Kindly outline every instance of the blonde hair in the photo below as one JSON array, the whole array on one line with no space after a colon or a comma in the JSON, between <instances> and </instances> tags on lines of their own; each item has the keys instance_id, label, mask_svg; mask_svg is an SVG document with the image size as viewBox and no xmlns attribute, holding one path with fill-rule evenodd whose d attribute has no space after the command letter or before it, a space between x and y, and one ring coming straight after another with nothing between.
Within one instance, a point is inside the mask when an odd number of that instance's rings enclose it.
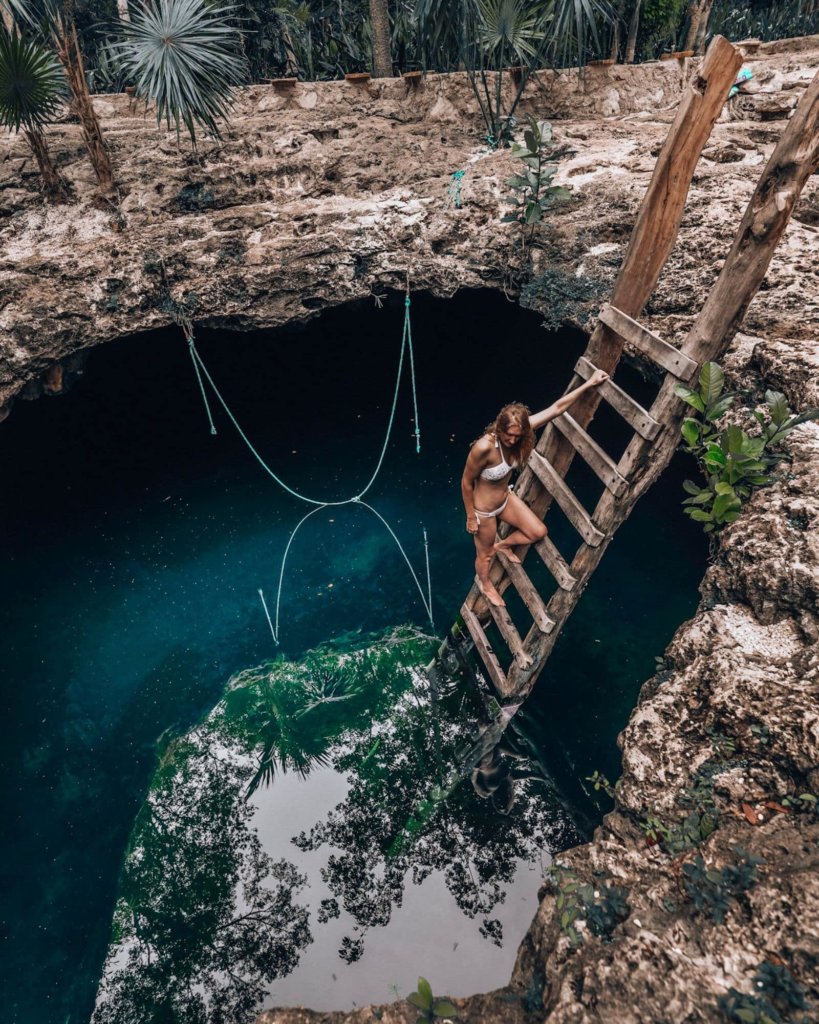
<instances>
[{"instance_id":1,"label":"blonde hair","mask_svg":"<svg viewBox=\"0 0 819 1024\"><path fill-rule=\"evenodd\" d=\"M521 428L522 432L520 442L514 449L516 467L520 469L525 466L534 447L536 440L535 433L530 422L530 409L522 403L509 403L502 408L495 420L486 426L484 433L494 435L496 439L499 431L507 432L510 426L515 425Z\"/></svg>"}]
</instances>

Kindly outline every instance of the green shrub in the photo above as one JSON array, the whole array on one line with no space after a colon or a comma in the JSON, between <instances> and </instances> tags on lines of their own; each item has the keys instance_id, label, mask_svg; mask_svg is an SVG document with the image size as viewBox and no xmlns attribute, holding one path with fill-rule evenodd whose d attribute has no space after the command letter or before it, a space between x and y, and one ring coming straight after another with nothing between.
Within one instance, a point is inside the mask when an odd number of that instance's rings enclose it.
<instances>
[{"instance_id":1,"label":"green shrub","mask_svg":"<svg viewBox=\"0 0 819 1024\"><path fill-rule=\"evenodd\" d=\"M723 924L732 899L751 889L758 882L757 867L763 860L738 847L732 847L732 851L738 859L735 864L729 864L721 869L708 868L701 855L697 855L693 861L685 864L683 868L684 877L683 882L689 898L698 912L707 913L716 924Z\"/></svg>"},{"instance_id":2,"label":"green shrub","mask_svg":"<svg viewBox=\"0 0 819 1024\"><path fill-rule=\"evenodd\" d=\"M717 363L710 362L702 366L697 390L678 383L674 393L698 413L698 417L687 417L680 429L688 451L694 455L706 479L706 487L687 479L682 486L689 496L683 503L686 514L703 525L705 532L712 532L737 519L742 505L750 496L753 488L771 484L770 470L783 458L783 453L774 449L800 424L819 417L819 409L810 409L799 415L792 415L783 394L766 390L766 408L754 410L753 415L761 429L758 434L752 436L734 424L718 430L713 424L731 408L735 395L724 391L724 373Z\"/></svg>"}]
</instances>

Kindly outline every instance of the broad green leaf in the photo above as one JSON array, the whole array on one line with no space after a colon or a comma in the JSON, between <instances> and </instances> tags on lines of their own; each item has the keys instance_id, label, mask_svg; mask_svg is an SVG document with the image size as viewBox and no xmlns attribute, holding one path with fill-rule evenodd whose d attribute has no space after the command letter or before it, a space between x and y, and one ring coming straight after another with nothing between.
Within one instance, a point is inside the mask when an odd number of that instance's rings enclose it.
<instances>
[{"instance_id":1,"label":"broad green leaf","mask_svg":"<svg viewBox=\"0 0 819 1024\"><path fill-rule=\"evenodd\" d=\"M417 992L412 992L407 998L408 1002L409 1002L418 1009L425 1011L429 1010L430 1006L425 1003L422 996Z\"/></svg>"},{"instance_id":2,"label":"broad green leaf","mask_svg":"<svg viewBox=\"0 0 819 1024\"><path fill-rule=\"evenodd\" d=\"M729 495L734 496L734 492L732 487L729 484L722 482L716 484L715 491L716 495Z\"/></svg>"},{"instance_id":3,"label":"broad green leaf","mask_svg":"<svg viewBox=\"0 0 819 1024\"><path fill-rule=\"evenodd\" d=\"M533 224L541 221L543 213L542 209L538 203L533 201L527 207L525 219L527 224Z\"/></svg>"},{"instance_id":4,"label":"broad green leaf","mask_svg":"<svg viewBox=\"0 0 819 1024\"><path fill-rule=\"evenodd\" d=\"M560 200L564 201L572 198L572 192L567 188L563 186L551 186L547 191L548 197L553 200Z\"/></svg>"},{"instance_id":5,"label":"broad green leaf","mask_svg":"<svg viewBox=\"0 0 819 1024\"><path fill-rule=\"evenodd\" d=\"M712 515L701 509L694 508L688 511L692 519L699 522L711 522L713 519Z\"/></svg>"},{"instance_id":6,"label":"broad green leaf","mask_svg":"<svg viewBox=\"0 0 819 1024\"><path fill-rule=\"evenodd\" d=\"M783 423L787 416L789 410L786 398L782 393L771 390L767 390L765 394L766 402L768 406L772 422L778 425Z\"/></svg>"},{"instance_id":7,"label":"broad green leaf","mask_svg":"<svg viewBox=\"0 0 819 1024\"><path fill-rule=\"evenodd\" d=\"M524 141L526 146L530 152L535 153L538 151L538 144L534 133L530 130L526 130L524 133Z\"/></svg>"},{"instance_id":8,"label":"broad green leaf","mask_svg":"<svg viewBox=\"0 0 819 1024\"><path fill-rule=\"evenodd\" d=\"M688 494L697 496L701 491L701 487L697 486L693 481L687 479L682 484L683 488Z\"/></svg>"},{"instance_id":9,"label":"broad green leaf","mask_svg":"<svg viewBox=\"0 0 819 1024\"><path fill-rule=\"evenodd\" d=\"M715 403L724 388L724 374L719 365L713 362L707 362L702 367L699 375L700 395L706 407Z\"/></svg>"},{"instance_id":10,"label":"broad green leaf","mask_svg":"<svg viewBox=\"0 0 819 1024\"><path fill-rule=\"evenodd\" d=\"M730 408L733 403L734 395L725 395L720 398L711 406L707 407L706 412L706 417L709 423L719 418Z\"/></svg>"},{"instance_id":11,"label":"broad green leaf","mask_svg":"<svg viewBox=\"0 0 819 1024\"><path fill-rule=\"evenodd\" d=\"M681 384L677 384L674 389L675 395L700 412L704 412L705 406L699 393Z\"/></svg>"},{"instance_id":12,"label":"broad green leaf","mask_svg":"<svg viewBox=\"0 0 819 1024\"><path fill-rule=\"evenodd\" d=\"M721 445L724 451L738 454L743 452L745 441L747 434L735 425L730 425L724 431L722 437Z\"/></svg>"},{"instance_id":13,"label":"broad green leaf","mask_svg":"<svg viewBox=\"0 0 819 1024\"><path fill-rule=\"evenodd\" d=\"M453 1003L445 999L436 1000L434 1007L434 1015L442 1018L455 1017L457 1014L457 1009Z\"/></svg>"},{"instance_id":14,"label":"broad green leaf","mask_svg":"<svg viewBox=\"0 0 819 1024\"><path fill-rule=\"evenodd\" d=\"M681 431L683 437L689 446L694 446L699 439L701 430L701 425L695 420L691 418L686 418L682 424Z\"/></svg>"},{"instance_id":15,"label":"broad green leaf","mask_svg":"<svg viewBox=\"0 0 819 1024\"><path fill-rule=\"evenodd\" d=\"M418 977L417 990L419 995L424 1002L423 1008L430 1009L433 1003L433 995L430 984L426 978Z\"/></svg>"}]
</instances>

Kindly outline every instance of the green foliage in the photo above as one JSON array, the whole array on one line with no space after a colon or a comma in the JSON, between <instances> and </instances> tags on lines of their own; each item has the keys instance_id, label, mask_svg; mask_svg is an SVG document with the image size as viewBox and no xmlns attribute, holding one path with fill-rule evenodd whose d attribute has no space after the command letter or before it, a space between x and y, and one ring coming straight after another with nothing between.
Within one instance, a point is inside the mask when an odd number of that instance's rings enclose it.
<instances>
[{"instance_id":1,"label":"green foliage","mask_svg":"<svg viewBox=\"0 0 819 1024\"><path fill-rule=\"evenodd\" d=\"M731 408L735 395L724 392L724 373L716 363L708 362L701 368L698 390L678 383L674 393L695 410L698 416L686 418L680 429L688 451L694 455L706 478L706 487L687 479L682 485L689 497L683 501L684 511L694 520L702 523L705 532L712 532L738 519L743 502L749 498L753 488L771 484L770 471L784 456L776 447L800 424L819 417L819 409L811 409L799 415L792 415L784 395L770 390L766 392L766 410L756 409L753 415L760 427L759 433L752 436L734 424L719 430L714 424Z\"/></svg>"},{"instance_id":2,"label":"green foliage","mask_svg":"<svg viewBox=\"0 0 819 1024\"><path fill-rule=\"evenodd\" d=\"M28 40L14 32L7 32L0 23L0 123L9 130L17 132L22 128L42 127L54 118L61 106L66 92L65 82L60 64L53 52L34 40Z\"/></svg>"},{"instance_id":3,"label":"green foliage","mask_svg":"<svg viewBox=\"0 0 819 1024\"><path fill-rule=\"evenodd\" d=\"M416 1019L416 1024L433 1024L434 1021L446 1018L453 1018L457 1016L457 1010L453 1003L447 999L438 999L434 998L430 984L425 978L419 976L417 990L413 992L406 998L414 1007L420 1011L420 1016Z\"/></svg>"},{"instance_id":4,"label":"green foliage","mask_svg":"<svg viewBox=\"0 0 819 1024\"><path fill-rule=\"evenodd\" d=\"M609 798L615 799L616 793L615 786L608 780L607 776L595 770L591 776L586 777L586 781L591 782L595 791L604 791Z\"/></svg>"},{"instance_id":5,"label":"green foliage","mask_svg":"<svg viewBox=\"0 0 819 1024\"><path fill-rule=\"evenodd\" d=\"M819 798L814 794L810 792L803 792L794 796L787 796L782 799L782 805L798 813L807 813L815 815L819 814Z\"/></svg>"},{"instance_id":6,"label":"green foliage","mask_svg":"<svg viewBox=\"0 0 819 1024\"><path fill-rule=\"evenodd\" d=\"M732 852L737 856L737 862L720 869L708 868L699 853L693 861L683 865L684 878L683 883L689 898L698 912L709 915L715 923L722 924L729 909L731 900L752 888L758 880L757 867L763 860L738 847L732 847Z\"/></svg>"},{"instance_id":7,"label":"green foliage","mask_svg":"<svg viewBox=\"0 0 819 1024\"><path fill-rule=\"evenodd\" d=\"M709 33L722 34L733 41L751 38L758 38L766 41L776 39L809 35L819 32L819 7L805 0L749 0L739 5L734 0L716 0L709 21Z\"/></svg>"},{"instance_id":8,"label":"green foliage","mask_svg":"<svg viewBox=\"0 0 819 1024\"><path fill-rule=\"evenodd\" d=\"M178 134L184 124L195 146L197 125L203 127L212 135L218 137L220 132L219 123L226 121L233 87L244 78L245 65L238 53L239 35L229 22L233 7L215 0L132 0L132 22L119 24L124 40L118 45L123 71L135 87L136 95L156 105L157 123L174 124Z\"/></svg>"},{"instance_id":9,"label":"green foliage","mask_svg":"<svg viewBox=\"0 0 819 1024\"><path fill-rule=\"evenodd\" d=\"M724 1018L737 1024L808 1024L808 1018L802 1016L798 1018L791 1016L793 1012L808 1009L804 988L794 978L785 966L764 961L758 966L754 979L754 986L758 994L750 995L732 988L718 1000L717 1009Z\"/></svg>"},{"instance_id":10,"label":"green foliage","mask_svg":"<svg viewBox=\"0 0 819 1024\"><path fill-rule=\"evenodd\" d=\"M567 274L560 269L550 268L527 283L521 288L520 305L524 308L536 309L543 317L543 327L548 330L558 330L568 322L583 323L592 307L598 305L607 287L606 282L596 278Z\"/></svg>"},{"instance_id":11,"label":"green foliage","mask_svg":"<svg viewBox=\"0 0 819 1024\"><path fill-rule=\"evenodd\" d=\"M505 202L516 209L502 218L502 223L516 223L533 227L540 222L548 209L557 202L570 198L571 194L565 187L551 185L552 180L557 170L557 164L553 161L565 152L552 144L552 126L546 121L539 122L531 115L528 119L528 127L524 132L524 144L512 142L511 158L522 161L523 166L520 172L507 179L506 183L515 194L506 198Z\"/></svg>"},{"instance_id":12,"label":"green foliage","mask_svg":"<svg viewBox=\"0 0 819 1024\"><path fill-rule=\"evenodd\" d=\"M553 865L550 873L557 887L556 909L559 915L559 929L568 939L571 947L575 948L583 944L582 929L578 927L579 922L585 922L590 932L605 942L611 941L615 928L629 917L631 910L625 889L598 883L596 887L589 883L581 883L570 870L560 865Z\"/></svg>"}]
</instances>

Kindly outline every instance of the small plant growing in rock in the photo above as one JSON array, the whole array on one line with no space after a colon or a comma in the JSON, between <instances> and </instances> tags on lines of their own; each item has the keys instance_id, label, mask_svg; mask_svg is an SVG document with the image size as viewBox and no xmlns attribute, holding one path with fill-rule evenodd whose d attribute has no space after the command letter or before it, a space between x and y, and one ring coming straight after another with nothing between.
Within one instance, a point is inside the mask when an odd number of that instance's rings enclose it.
<instances>
[{"instance_id":1,"label":"small plant growing in rock","mask_svg":"<svg viewBox=\"0 0 819 1024\"><path fill-rule=\"evenodd\" d=\"M631 910L625 889L599 884L597 888L588 883L582 883L566 868L556 865L551 872L558 889L556 906L560 915L559 922L561 933L566 935L572 948L582 945L581 925L587 925L590 931L605 942L610 941L615 927L629 917Z\"/></svg>"},{"instance_id":2,"label":"small plant growing in rock","mask_svg":"<svg viewBox=\"0 0 819 1024\"><path fill-rule=\"evenodd\" d=\"M717 1004L718 1011L726 1020L740 1024L807 1024L809 1019L803 1016L793 1017L792 1012L808 1009L804 989L793 977L784 965L763 961L758 967L754 979L754 986L758 993L753 995L741 992L732 987L727 994L720 997Z\"/></svg>"},{"instance_id":3,"label":"small plant growing in rock","mask_svg":"<svg viewBox=\"0 0 819 1024\"><path fill-rule=\"evenodd\" d=\"M605 792L607 796L613 800L616 795L616 784L612 784L605 775L595 770L591 776L586 777L585 781L591 782L595 791L601 791Z\"/></svg>"},{"instance_id":4,"label":"small plant growing in rock","mask_svg":"<svg viewBox=\"0 0 819 1024\"><path fill-rule=\"evenodd\" d=\"M527 128L524 132L524 144L513 142L511 149L512 158L521 161L523 165L520 171L507 179L506 184L515 192L503 201L514 207L513 211L502 218L502 223L516 223L530 228L529 241L536 226L543 218L547 210L559 201L569 199L571 194L565 187L552 185L552 180L557 171L556 159L568 151L566 147L559 148L552 144L552 129L547 121L538 121L530 115ZM524 248L527 240L525 233L521 238Z\"/></svg>"},{"instance_id":5,"label":"small plant growing in rock","mask_svg":"<svg viewBox=\"0 0 819 1024\"><path fill-rule=\"evenodd\" d=\"M682 485L689 496L683 503L685 512L694 520L702 523L705 532L712 532L738 519L743 502L749 498L753 487L771 484L770 471L784 455L773 450L800 424L819 417L819 409L811 409L793 416L782 393L766 391L766 408L754 410L753 415L762 429L757 435L752 436L734 424L719 430L713 425L731 408L735 395L724 392L724 373L717 363L709 362L702 366L697 390L678 383L674 393L695 410L700 416L686 418L680 429L688 451L695 456L706 478L706 487L687 479Z\"/></svg>"},{"instance_id":6,"label":"small plant growing in rock","mask_svg":"<svg viewBox=\"0 0 819 1024\"><path fill-rule=\"evenodd\" d=\"M446 999L438 999L434 998L429 980L419 976L417 991L412 992L407 998L410 1003L421 1013L415 1024L432 1024L436 1021L455 1017L458 1011L452 1002Z\"/></svg>"},{"instance_id":7,"label":"small plant growing in rock","mask_svg":"<svg viewBox=\"0 0 819 1024\"><path fill-rule=\"evenodd\" d=\"M807 813L815 815L819 813L819 798L814 794L810 792L804 792L798 795L784 797L781 804L790 810L797 812Z\"/></svg>"},{"instance_id":8,"label":"small plant growing in rock","mask_svg":"<svg viewBox=\"0 0 819 1024\"><path fill-rule=\"evenodd\" d=\"M738 847L731 847L732 851L738 859L735 864L728 864L723 869L708 868L701 855L697 855L694 860L683 866L684 877L683 882L689 898L698 912L708 914L715 923L723 924L730 905L730 901L753 887L758 881L757 866L763 863L762 859Z\"/></svg>"}]
</instances>

